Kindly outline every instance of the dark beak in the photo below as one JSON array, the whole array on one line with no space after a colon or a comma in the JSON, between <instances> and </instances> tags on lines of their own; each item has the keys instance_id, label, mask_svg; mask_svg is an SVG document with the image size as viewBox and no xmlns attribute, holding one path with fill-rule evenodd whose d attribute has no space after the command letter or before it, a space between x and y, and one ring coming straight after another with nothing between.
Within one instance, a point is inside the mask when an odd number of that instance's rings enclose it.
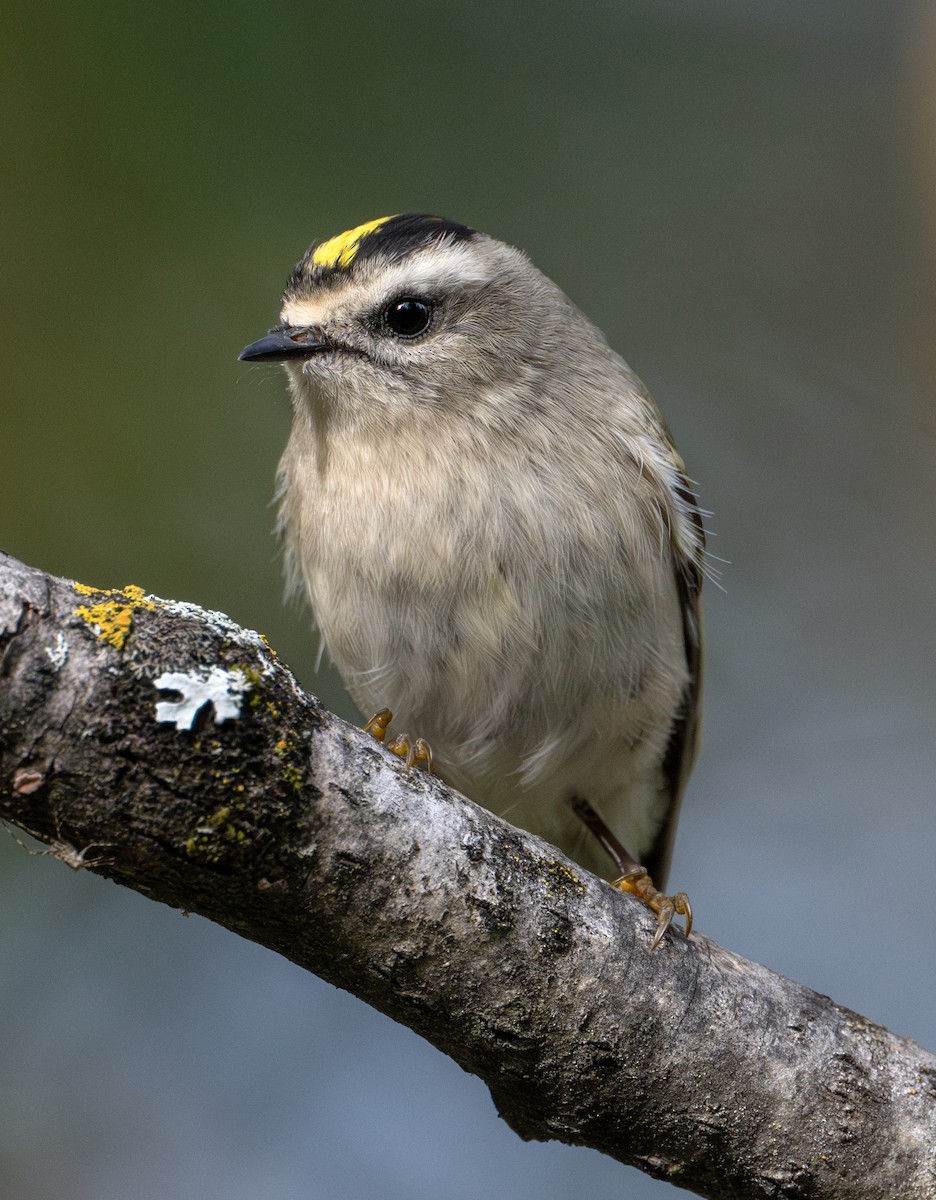
<instances>
[{"instance_id":1,"label":"dark beak","mask_svg":"<svg viewBox=\"0 0 936 1200\"><path fill-rule=\"evenodd\" d=\"M247 346L238 356L238 360L253 361L278 361L307 358L327 348L329 343L322 328L315 326L308 327L281 327L273 330L264 337Z\"/></svg>"}]
</instances>

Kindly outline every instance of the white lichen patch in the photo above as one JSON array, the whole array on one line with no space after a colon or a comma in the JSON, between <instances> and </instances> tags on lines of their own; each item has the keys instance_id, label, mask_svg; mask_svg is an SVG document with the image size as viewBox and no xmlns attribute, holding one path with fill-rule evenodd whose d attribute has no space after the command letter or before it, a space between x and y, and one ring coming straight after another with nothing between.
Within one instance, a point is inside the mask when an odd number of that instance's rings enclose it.
<instances>
[{"instance_id":1,"label":"white lichen patch","mask_svg":"<svg viewBox=\"0 0 936 1200\"><path fill-rule=\"evenodd\" d=\"M171 690L181 694L181 701L159 701L156 705L156 721L174 724L178 730L191 730L197 714L209 703L213 705L215 724L240 717L243 695L250 690L251 684L244 671L237 668L228 670L215 666L189 671L165 672L152 682L158 690Z\"/></svg>"},{"instance_id":2,"label":"white lichen patch","mask_svg":"<svg viewBox=\"0 0 936 1200\"><path fill-rule=\"evenodd\" d=\"M256 631L240 626L228 616L221 612L207 609L193 603L175 600L166 600L151 594L147 599L153 601L162 610L177 616L192 618L207 624L226 641L254 650L260 657L259 670L263 676L268 677L274 674L270 648L264 637Z\"/></svg>"},{"instance_id":3,"label":"white lichen patch","mask_svg":"<svg viewBox=\"0 0 936 1200\"><path fill-rule=\"evenodd\" d=\"M58 632L53 646L46 646L45 651L52 665L53 669L57 672L63 667L68 657L69 652L69 648L67 640L62 632Z\"/></svg>"}]
</instances>

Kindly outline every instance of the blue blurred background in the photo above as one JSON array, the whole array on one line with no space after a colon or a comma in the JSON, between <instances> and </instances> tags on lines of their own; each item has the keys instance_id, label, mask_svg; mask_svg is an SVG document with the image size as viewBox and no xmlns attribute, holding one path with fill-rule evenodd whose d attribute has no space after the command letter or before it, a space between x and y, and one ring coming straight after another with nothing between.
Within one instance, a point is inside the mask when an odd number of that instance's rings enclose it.
<instances>
[{"instance_id":1,"label":"blue blurred background","mask_svg":"<svg viewBox=\"0 0 936 1200\"><path fill-rule=\"evenodd\" d=\"M936 248L936 9L899 0L586 0L581 4L253 5L213 0L191 6L9 1L0 51L6 182L1 197L3 399L0 545L35 565L103 587L128 584L210 606L264 631L303 681L346 716L353 713L333 674L316 675L308 615L284 607L269 502L289 412L279 372L236 363L237 351L273 323L285 274L310 240L391 211L438 211L524 247L606 331L656 394L708 508L725 589L707 588L708 669L704 747L685 805L671 881L691 894L703 932L936 1049L936 982L931 883L936 856L934 274ZM261 948L47 858L32 858L5 835L0 840L0 1191L12 1200L163 1200L168 1196L472 1200L480 1195L540 1200L599 1193L654 1199L672 1191L594 1152L520 1142L497 1117L484 1087L407 1031Z\"/></svg>"}]
</instances>

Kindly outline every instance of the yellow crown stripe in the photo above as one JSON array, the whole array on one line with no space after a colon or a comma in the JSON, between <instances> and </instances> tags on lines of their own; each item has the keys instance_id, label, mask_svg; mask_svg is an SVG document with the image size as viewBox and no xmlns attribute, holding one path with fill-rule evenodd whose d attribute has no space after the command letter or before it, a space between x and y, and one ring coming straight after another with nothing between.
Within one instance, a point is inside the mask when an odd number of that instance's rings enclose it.
<instances>
[{"instance_id":1,"label":"yellow crown stripe","mask_svg":"<svg viewBox=\"0 0 936 1200\"><path fill-rule=\"evenodd\" d=\"M347 267L353 262L363 239L394 217L390 215L367 222L333 237L319 245L313 253L312 260L315 266L325 268Z\"/></svg>"}]
</instances>

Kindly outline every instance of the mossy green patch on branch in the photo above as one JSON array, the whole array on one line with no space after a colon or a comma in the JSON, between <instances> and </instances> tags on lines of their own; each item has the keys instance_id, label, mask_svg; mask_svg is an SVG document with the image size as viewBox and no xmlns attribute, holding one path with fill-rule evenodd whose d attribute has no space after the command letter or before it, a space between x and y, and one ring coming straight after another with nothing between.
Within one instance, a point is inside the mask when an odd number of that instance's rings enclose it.
<instances>
[{"instance_id":1,"label":"mossy green patch on branch","mask_svg":"<svg viewBox=\"0 0 936 1200\"><path fill-rule=\"evenodd\" d=\"M294 791L301 791L305 778L305 759L300 738L292 729L287 729L282 738L275 744L274 751L283 762L281 777L284 783Z\"/></svg>"},{"instance_id":2,"label":"mossy green patch on branch","mask_svg":"<svg viewBox=\"0 0 936 1200\"><path fill-rule=\"evenodd\" d=\"M203 821L185 841L184 846L189 857L197 858L206 863L216 864L229 857L232 851L250 844L251 838L245 823L239 822L236 803L219 807ZM231 783L230 778L224 778L221 783ZM243 792L243 784L234 789Z\"/></svg>"}]
</instances>

